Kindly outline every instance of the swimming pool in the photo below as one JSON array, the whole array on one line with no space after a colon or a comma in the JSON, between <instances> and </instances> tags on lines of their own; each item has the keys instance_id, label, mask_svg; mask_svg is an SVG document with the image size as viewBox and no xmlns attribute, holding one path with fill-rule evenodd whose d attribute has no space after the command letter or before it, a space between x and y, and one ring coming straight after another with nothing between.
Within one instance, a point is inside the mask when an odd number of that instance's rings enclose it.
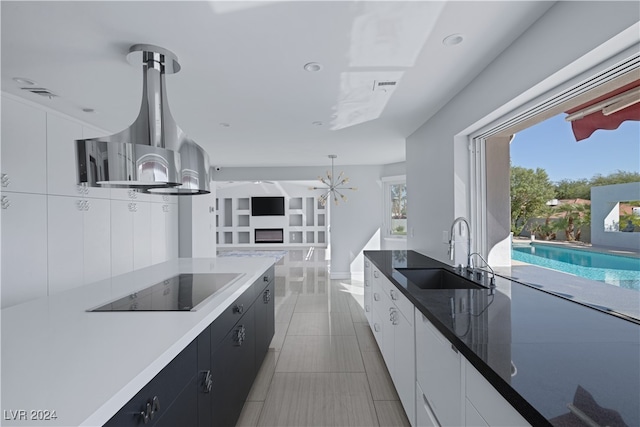
<instances>
[{"instance_id":1,"label":"swimming pool","mask_svg":"<svg viewBox=\"0 0 640 427\"><path fill-rule=\"evenodd\" d=\"M621 287L640 291L640 259L598 252L545 245L532 244L524 246L513 246L512 251L512 259L527 263L565 272L589 279L603 282Z\"/></svg>"}]
</instances>

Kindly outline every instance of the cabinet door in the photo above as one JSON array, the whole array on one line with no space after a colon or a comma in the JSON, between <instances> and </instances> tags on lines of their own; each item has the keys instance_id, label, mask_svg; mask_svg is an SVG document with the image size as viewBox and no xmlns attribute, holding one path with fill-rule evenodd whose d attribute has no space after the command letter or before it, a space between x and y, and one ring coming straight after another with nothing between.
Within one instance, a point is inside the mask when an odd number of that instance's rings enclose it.
<instances>
[{"instance_id":1,"label":"cabinet door","mask_svg":"<svg viewBox=\"0 0 640 427\"><path fill-rule=\"evenodd\" d=\"M417 380L424 393L430 407L441 424L455 426L462 425L463 401L463 396L461 380L461 356L448 340L420 313L416 311L416 354Z\"/></svg>"},{"instance_id":2,"label":"cabinet door","mask_svg":"<svg viewBox=\"0 0 640 427\"><path fill-rule=\"evenodd\" d=\"M146 267L151 265L151 207L149 202L134 202L133 219L133 266L134 270Z\"/></svg>"},{"instance_id":3,"label":"cabinet door","mask_svg":"<svg viewBox=\"0 0 640 427\"><path fill-rule=\"evenodd\" d=\"M83 279L85 284L109 278L111 274L111 226L110 201L106 199L86 199L87 205L84 214L84 231L83 235L84 249L84 260Z\"/></svg>"},{"instance_id":4,"label":"cabinet door","mask_svg":"<svg viewBox=\"0 0 640 427\"><path fill-rule=\"evenodd\" d=\"M212 390L213 386L212 377L212 367L211 358L212 354L211 339L211 326L209 326L198 336L197 343L198 359L197 357L198 369L197 377L198 385L197 403L198 419L198 425L204 427L209 427L213 425L213 411Z\"/></svg>"},{"instance_id":5,"label":"cabinet door","mask_svg":"<svg viewBox=\"0 0 640 427\"><path fill-rule=\"evenodd\" d=\"M114 276L132 271L133 269L133 222L132 211L134 203L123 200L110 200L111 212L111 274Z\"/></svg>"},{"instance_id":6,"label":"cabinet door","mask_svg":"<svg viewBox=\"0 0 640 427\"><path fill-rule=\"evenodd\" d=\"M49 295L53 294L80 286L83 282L84 249L83 244L83 214L88 202L85 200L72 197L60 196L48 196L48 259Z\"/></svg>"},{"instance_id":7,"label":"cabinet door","mask_svg":"<svg viewBox=\"0 0 640 427\"><path fill-rule=\"evenodd\" d=\"M189 383L182 391L171 405L167 409L154 425L156 427L197 427L198 425L197 377L193 377Z\"/></svg>"},{"instance_id":8,"label":"cabinet door","mask_svg":"<svg viewBox=\"0 0 640 427\"><path fill-rule=\"evenodd\" d=\"M169 206L168 204L152 203L150 204L151 216L151 263L154 264L160 263L168 260L168 238L167 233L168 229L167 224L168 219L167 217Z\"/></svg>"},{"instance_id":9,"label":"cabinet door","mask_svg":"<svg viewBox=\"0 0 640 427\"><path fill-rule=\"evenodd\" d=\"M167 241L167 259L169 260L178 258L179 254L179 236L178 229L179 225L178 218L178 207L177 203L172 203L170 198L167 207L166 217ZM172 196L164 196L169 198Z\"/></svg>"},{"instance_id":10,"label":"cabinet door","mask_svg":"<svg viewBox=\"0 0 640 427\"><path fill-rule=\"evenodd\" d=\"M29 300L47 295L47 196L43 195L15 193L2 193L2 206L1 223L2 227L1 242L2 267L1 271L2 281L1 300L3 308Z\"/></svg>"},{"instance_id":11,"label":"cabinet door","mask_svg":"<svg viewBox=\"0 0 640 427\"><path fill-rule=\"evenodd\" d=\"M469 417L479 417L485 421L484 425L499 426L528 426L530 425L482 375L465 358L464 363L466 370L466 400L465 411L467 415L467 425L469 425Z\"/></svg>"},{"instance_id":12,"label":"cabinet door","mask_svg":"<svg viewBox=\"0 0 640 427\"><path fill-rule=\"evenodd\" d=\"M76 123L53 114L47 114L47 145L46 149L47 157L47 190L49 194L81 197L85 195L85 187L79 186L77 182L77 171L75 145L74 140L82 138L82 126Z\"/></svg>"},{"instance_id":13,"label":"cabinet door","mask_svg":"<svg viewBox=\"0 0 640 427\"><path fill-rule=\"evenodd\" d=\"M256 355L255 359L256 373L261 366L275 332L274 305L274 281L271 281L266 288L264 288L257 298L254 304L256 320L255 319L256 329Z\"/></svg>"},{"instance_id":14,"label":"cabinet door","mask_svg":"<svg viewBox=\"0 0 640 427\"><path fill-rule=\"evenodd\" d=\"M429 403L423 391L416 381L416 425L420 427L441 427L433 412L429 405ZM470 424L474 426L480 426L484 424Z\"/></svg>"},{"instance_id":15,"label":"cabinet door","mask_svg":"<svg viewBox=\"0 0 640 427\"><path fill-rule=\"evenodd\" d=\"M397 317L401 317L397 309L390 301L385 294L382 294L382 300L384 301L384 305L380 305L377 307L384 307L380 314L382 321L382 343L381 352L386 365L392 379L395 379L395 328L396 328L394 319Z\"/></svg>"},{"instance_id":16,"label":"cabinet door","mask_svg":"<svg viewBox=\"0 0 640 427\"><path fill-rule=\"evenodd\" d=\"M197 412L195 406L197 402L195 393L197 358L197 344L195 339L164 368L141 390L114 415L104 426L109 427L122 427L147 425L152 426L156 425L171 426L192 426L197 424L192 420L197 419ZM180 420L183 416L187 422L175 422L176 419Z\"/></svg>"},{"instance_id":17,"label":"cabinet door","mask_svg":"<svg viewBox=\"0 0 640 427\"><path fill-rule=\"evenodd\" d=\"M254 311L252 306L226 336L220 345L212 354L212 369L213 387L212 391L213 413L213 421L215 426L235 426L255 377L255 342Z\"/></svg>"},{"instance_id":18,"label":"cabinet door","mask_svg":"<svg viewBox=\"0 0 640 427\"><path fill-rule=\"evenodd\" d=\"M1 137L2 143L1 148L2 188L7 191L46 194L47 187L46 180L46 113L36 108L3 96L1 112Z\"/></svg>"},{"instance_id":19,"label":"cabinet door","mask_svg":"<svg viewBox=\"0 0 640 427\"><path fill-rule=\"evenodd\" d=\"M365 315L368 321L370 326L372 326L372 315L371 317L372 309L372 299L371 272L372 270L371 265L371 261L365 257L364 278L364 309Z\"/></svg>"},{"instance_id":20,"label":"cabinet door","mask_svg":"<svg viewBox=\"0 0 640 427\"><path fill-rule=\"evenodd\" d=\"M396 318L394 332L395 351L394 360L395 364L393 381L407 416L412 426L416 426L415 417L415 381L416 377L415 368L415 349L414 328L402 314L398 314Z\"/></svg>"}]
</instances>

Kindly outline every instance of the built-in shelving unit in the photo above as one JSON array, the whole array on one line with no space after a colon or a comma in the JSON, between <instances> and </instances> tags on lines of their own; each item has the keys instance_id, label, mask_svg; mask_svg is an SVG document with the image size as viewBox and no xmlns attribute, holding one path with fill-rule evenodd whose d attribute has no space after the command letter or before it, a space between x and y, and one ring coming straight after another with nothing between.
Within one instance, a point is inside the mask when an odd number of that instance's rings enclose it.
<instances>
[{"instance_id":1,"label":"built-in shelving unit","mask_svg":"<svg viewBox=\"0 0 640 427\"><path fill-rule=\"evenodd\" d=\"M257 217L251 216L250 205L251 201L250 197L221 197L216 200L216 236L217 244L222 247L237 246L256 246L260 247L273 246L298 246L296 245L327 247L327 213L325 207L320 204L316 197L293 197L285 198L285 216L263 216ZM282 229L283 239L282 243L256 243L255 232L262 229Z\"/></svg>"}]
</instances>

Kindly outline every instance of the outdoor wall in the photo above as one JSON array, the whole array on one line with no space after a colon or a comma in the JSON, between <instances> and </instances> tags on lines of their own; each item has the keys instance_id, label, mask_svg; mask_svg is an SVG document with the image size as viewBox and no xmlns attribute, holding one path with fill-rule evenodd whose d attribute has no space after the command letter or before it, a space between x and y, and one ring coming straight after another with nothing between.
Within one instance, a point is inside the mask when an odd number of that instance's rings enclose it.
<instances>
[{"instance_id":1,"label":"outdoor wall","mask_svg":"<svg viewBox=\"0 0 640 427\"><path fill-rule=\"evenodd\" d=\"M594 187L591 188L591 241L593 246L597 246L615 249L629 250L635 252L640 252L640 232L624 232L619 230L626 224L618 224L619 218L619 201L625 201L640 200L640 182Z\"/></svg>"},{"instance_id":2,"label":"outdoor wall","mask_svg":"<svg viewBox=\"0 0 640 427\"><path fill-rule=\"evenodd\" d=\"M357 191L344 191L349 202L340 202L338 206L332 204L329 208L329 245L331 261L331 279L349 278L353 275L360 276L363 270L362 250L367 249L380 249L380 212L382 201L381 183L380 179L383 171L383 166L371 166L337 165L336 170L343 171L350 180L350 185L357 187ZM281 181L297 181L304 180L316 182L318 177L326 173L327 167L282 167L278 168L223 168L214 175L215 181L253 181L258 180Z\"/></svg>"},{"instance_id":3,"label":"outdoor wall","mask_svg":"<svg viewBox=\"0 0 640 427\"><path fill-rule=\"evenodd\" d=\"M473 131L472 127L488 124L497 110L526 93L527 99L522 99L521 105L596 65L582 61L582 57L639 21L639 8L635 2L575 2L556 3L520 37L507 48L469 84L407 139L406 150L407 190L412 196L408 208L408 248L449 263L445 235L456 216L469 216L469 155L467 134ZM618 53L597 51L601 61ZM528 90L542 82L553 85L546 88L540 85L538 94Z\"/></svg>"}]
</instances>

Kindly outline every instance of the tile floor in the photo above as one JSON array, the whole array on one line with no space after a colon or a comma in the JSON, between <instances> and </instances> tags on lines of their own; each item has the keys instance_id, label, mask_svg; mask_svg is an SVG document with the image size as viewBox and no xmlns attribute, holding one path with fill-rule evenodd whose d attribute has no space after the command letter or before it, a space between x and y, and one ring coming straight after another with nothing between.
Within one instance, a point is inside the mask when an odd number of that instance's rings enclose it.
<instances>
[{"instance_id":1,"label":"tile floor","mask_svg":"<svg viewBox=\"0 0 640 427\"><path fill-rule=\"evenodd\" d=\"M363 311L363 282L354 280L329 280L325 250L317 249L292 249L276 265L275 302L276 322L275 335L265 360L255 381L237 426L409 426L407 420Z\"/></svg>"}]
</instances>

